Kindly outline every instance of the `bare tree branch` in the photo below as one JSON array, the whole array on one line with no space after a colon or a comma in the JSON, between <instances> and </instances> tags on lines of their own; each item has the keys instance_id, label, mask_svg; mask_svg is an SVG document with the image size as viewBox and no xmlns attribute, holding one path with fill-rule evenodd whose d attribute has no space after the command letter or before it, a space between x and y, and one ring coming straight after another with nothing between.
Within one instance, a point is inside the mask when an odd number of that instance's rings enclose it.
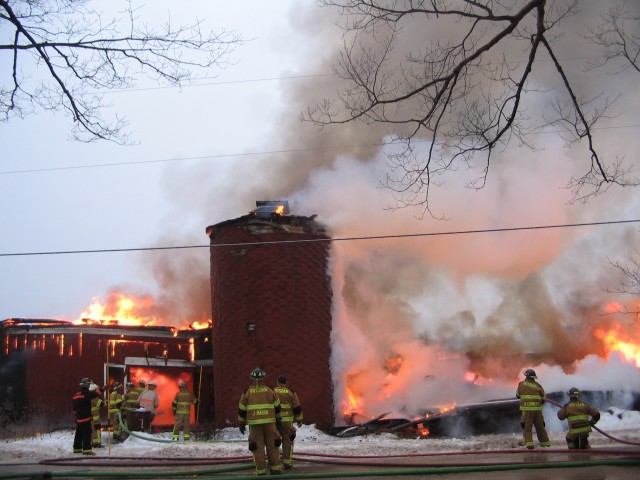
<instances>
[{"instance_id":1,"label":"bare tree branch","mask_svg":"<svg viewBox=\"0 0 640 480\"><path fill-rule=\"evenodd\" d=\"M623 5L617 5L610 8L607 13L601 16L601 20L595 28L591 28L589 32L585 37L600 46L603 51L603 56L592 63L591 68L598 68L619 59L623 61L617 72L632 68L640 73L640 35L637 30L637 26L640 22L640 17L630 14L627 3Z\"/></svg>"},{"instance_id":2,"label":"bare tree branch","mask_svg":"<svg viewBox=\"0 0 640 480\"><path fill-rule=\"evenodd\" d=\"M39 108L56 111L65 110L74 121L74 138L84 141L103 139L123 143L127 141L126 121L117 117L107 121L103 116L106 106L100 91L132 87L138 77L143 76L172 85L181 85L194 79L199 71L203 76L213 67L224 67L229 53L244 40L230 32L203 32L201 21L175 27L169 21L156 30L141 23L137 11L130 3L122 18L113 18L104 23L101 13L88 7L88 0L0 0L0 28L12 32L12 41L0 45L0 61L10 64L10 80L0 83L0 121L7 121L16 116L25 116Z\"/></svg>"},{"instance_id":3,"label":"bare tree branch","mask_svg":"<svg viewBox=\"0 0 640 480\"><path fill-rule=\"evenodd\" d=\"M382 184L394 192L399 206L420 206L433 215L429 202L431 186L438 185L444 175L462 166L475 169L480 159L481 174L467 185L477 189L485 187L494 154L515 140L522 146L536 148L530 138L534 132L523 99L534 89L529 78L541 55L546 62L550 58L564 89L552 105L553 118L544 118L544 125L562 126L567 143L586 142L590 160L586 173L568 182L574 201L584 201L603 192L612 184L628 186L640 183L619 160L612 165L605 162L597 147L593 132L596 121L606 117L608 109L615 100L595 98L586 100L576 93L574 73L569 71L556 53L556 45L563 41L562 22L576 14L579 3L575 0L556 2L541 0L318 0L321 5L337 8L346 19L344 47L336 67L337 74L349 85L338 93L337 101L327 100L307 109L302 118L322 128L354 121L389 124L391 143L397 145L389 155L390 173ZM517 53L520 60L508 61Z\"/></svg>"},{"instance_id":4,"label":"bare tree branch","mask_svg":"<svg viewBox=\"0 0 640 480\"><path fill-rule=\"evenodd\" d=\"M617 288L607 289L608 293L627 294L640 298L640 257L636 250L631 250L627 253L626 260L622 261L609 259L610 264L621 272L626 277ZM635 316L636 321L640 319L640 304L630 308L622 305L617 308L617 313L628 315L631 314Z\"/></svg>"}]
</instances>

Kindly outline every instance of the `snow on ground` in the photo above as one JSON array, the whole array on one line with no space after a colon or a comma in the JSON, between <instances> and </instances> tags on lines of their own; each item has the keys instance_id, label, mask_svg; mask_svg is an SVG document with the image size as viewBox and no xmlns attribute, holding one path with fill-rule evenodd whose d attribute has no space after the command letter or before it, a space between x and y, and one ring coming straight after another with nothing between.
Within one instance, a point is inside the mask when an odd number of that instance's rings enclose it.
<instances>
[{"instance_id":1,"label":"snow on ground","mask_svg":"<svg viewBox=\"0 0 640 480\"><path fill-rule=\"evenodd\" d=\"M329 435L317 429L312 425L304 425L298 429L295 445L296 452L343 455L384 455L487 450L520 449L521 434L505 434L483 435L454 438L403 439L388 433L343 438ZM246 435L242 435L237 428L228 428L217 432L215 439L203 441L170 442L171 432L148 434L135 432L140 438L132 436L122 443L95 450L97 455L119 457L129 456L173 458L184 457L198 458L248 456ZM41 460L72 456L73 430L69 429L22 439L0 440L0 462L37 462ZM597 427L613 437L640 444L640 411L624 411L612 408L601 412L602 417ZM594 448L616 448L624 446L595 431L591 435L590 442ZM565 448L564 431L553 428L550 434L553 448ZM103 444L108 444L108 434L103 432Z\"/></svg>"}]
</instances>

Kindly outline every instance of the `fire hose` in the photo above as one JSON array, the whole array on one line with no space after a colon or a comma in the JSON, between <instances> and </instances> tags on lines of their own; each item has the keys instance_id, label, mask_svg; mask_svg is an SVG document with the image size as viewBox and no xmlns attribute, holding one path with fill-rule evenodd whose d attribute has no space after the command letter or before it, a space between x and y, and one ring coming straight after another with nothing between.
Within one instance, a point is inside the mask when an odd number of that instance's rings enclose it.
<instances>
[{"instance_id":1,"label":"fire hose","mask_svg":"<svg viewBox=\"0 0 640 480\"><path fill-rule=\"evenodd\" d=\"M124 422L120 411L118 411L118 420L122 429L128 434L134 437L149 441L161 443L174 443L175 441L171 439L164 439L145 436L136 433L128 429L127 425Z\"/></svg>"},{"instance_id":2,"label":"fire hose","mask_svg":"<svg viewBox=\"0 0 640 480\"><path fill-rule=\"evenodd\" d=\"M337 478L373 476L428 475L439 474L508 471L539 469L550 469L610 466L633 468L640 466L640 458L637 452L623 449L616 450L597 450L598 455L623 455L627 458L593 458L594 451L578 450L571 452L576 455L585 454L589 460L568 460L551 462L541 461L523 463L521 457L524 452L520 450L467 451L459 452L434 452L419 454L404 454L371 456L355 455L321 454L297 452L293 459L300 462L329 464L356 467L368 467L367 470L355 470L340 472L305 472L287 473L282 477L291 478ZM127 478L200 478L253 468L253 464L246 463L248 456L210 458L130 457L109 458L105 457L78 457L44 460L39 464L62 466L81 466L84 470L59 472L47 471L40 474L33 472L5 473L0 475L0 480L23 478L71 478L75 477L90 478L106 477ZM407 466L406 457L420 457L484 455L502 453L519 456L513 461L480 461L461 464L457 462L426 463ZM243 461L243 465L231 466L214 469L194 469L178 471L122 471L112 469L120 467L170 467L192 465L212 465L239 463ZM111 467L110 471L87 471L85 467ZM397 463L380 462L379 459L404 458L406 459ZM551 453L567 454L565 449L551 450L545 449L545 456ZM234 476L234 480L249 480L254 476ZM347 461L350 459L358 459L363 461Z\"/></svg>"},{"instance_id":3,"label":"fire hose","mask_svg":"<svg viewBox=\"0 0 640 480\"><path fill-rule=\"evenodd\" d=\"M617 438L603 431L594 425L591 425L592 428L600 433L606 437L616 442L636 446L640 446L640 442L634 442ZM560 408L564 407L563 405L550 399L545 397L544 401L549 403Z\"/></svg>"},{"instance_id":4,"label":"fire hose","mask_svg":"<svg viewBox=\"0 0 640 480\"><path fill-rule=\"evenodd\" d=\"M636 467L640 466L640 458L627 458L625 459L593 459L581 461L539 462L525 462L517 461L510 463L503 462L466 464L449 464L418 466L394 465L401 468L385 469L374 469L384 465L373 463L363 464L373 469L337 472L328 472L288 473L282 476L288 478L338 478L372 476L431 475L440 474L507 471L543 469L573 468L603 466ZM41 478L71 478L75 477L90 478L106 477L127 478L191 478L220 474L254 467L251 463L240 466L211 469L176 471L143 471L139 472L123 471L89 471L85 470L74 472L67 471L63 472L42 472ZM0 479L35 478L34 472L11 473L0 474ZM255 476L234 476L234 480L253 480ZM97 459L91 458L89 462L82 462L83 467L94 466ZM164 466L171 466L176 459L165 459L160 463ZM137 466L158 466L156 462L141 465L141 459L137 458ZM44 461L40 463L54 464L53 461ZM474 452L478 454L484 454L488 452ZM122 466L114 463L112 467ZM321 463L332 463L325 461ZM357 464L348 465L361 466Z\"/></svg>"}]
</instances>

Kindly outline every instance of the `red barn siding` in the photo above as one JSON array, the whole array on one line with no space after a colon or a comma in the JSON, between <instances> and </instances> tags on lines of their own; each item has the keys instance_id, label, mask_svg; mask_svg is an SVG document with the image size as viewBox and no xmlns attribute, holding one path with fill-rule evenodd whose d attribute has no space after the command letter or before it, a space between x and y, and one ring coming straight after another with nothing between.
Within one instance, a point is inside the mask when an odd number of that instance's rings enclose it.
<instances>
[{"instance_id":1,"label":"red barn siding","mask_svg":"<svg viewBox=\"0 0 640 480\"><path fill-rule=\"evenodd\" d=\"M299 393L303 406L306 423L314 423L321 428L334 426L332 381L329 366L331 323L331 286L328 274L329 238L321 225L306 217L284 216L265 221L245 216L207 228L212 245L243 244L235 246L220 246L211 249L211 274L213 329L214 417L217 428L236 424L238 398L250 383L248 375L258 365L267 372L267 384L274 386L279 373L287 375L289 385ZM247 324L255 324L255 331L248 333ZM257 242L280 242L284 243L250 245Z\"/></svg>"},{"instance_id":2,"label":"red barn siding","mask_svg":"<svg viewBox=\"0 0 640 480\"><path fill-rule=\"evenodd\" d=\"M10 321L5 321L0 330L2 338L2 361L18 365L25 377L17 379L24 384L15 386L17 390L25 392L17 397L24 397L29 421L37 421L41 416L46 417L49 427L52 422L61 427L73 425L73 413L70 400L82 377L89 377L99 384L112 383L114 379L121 381L122 368L110 368L109 379L105 378L105 364L123 366L126 357L148 357L154 359L165 355L170 359L190 361L193 349L196 359L203 342L193 338L205 335L211 331L191 332L191 335L175 335L171 329L160 327L119 327L60 325L45 327L41 326L7 325ZM209 343L205 349L210 356ZM209 402L203 408L210 409ZM210 395L206 392L207 401Z\"/></svg>"}]
</instances>

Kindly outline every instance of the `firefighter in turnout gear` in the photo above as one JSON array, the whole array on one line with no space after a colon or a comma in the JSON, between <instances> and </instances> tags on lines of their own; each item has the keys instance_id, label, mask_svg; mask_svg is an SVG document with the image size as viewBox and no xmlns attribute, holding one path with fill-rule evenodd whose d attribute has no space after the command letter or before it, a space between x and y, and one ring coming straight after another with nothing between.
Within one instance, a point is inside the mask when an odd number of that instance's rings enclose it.
<instances>
[{"instance_id":1,"label":"firefighter in turnout gear","mask_svg":"<svg viewBox=\"0 0 640 480\"><path fill-rule=\"evenodd\" d=\"M132 412L136 411L139 407L139 397L141 392L138 390L132 382L127 382L127 391L124 396L123 406L122 409L124 413L125 418L125 422L128 428L131 429L133 420L132 418Z\"/></svg>"},{"instance_id":2,"label":"firefighter in turnout gear","mask_svg":"<svg viewBox=\"0 0 640 480\"><path fill-rule=\"evenodd\" d=\"M598 422L600 418L600 413L596 408L580 400L580 390L574 387L569 390L570 401L566 404L558 411L557 415L560 420L568 419L569 430L566 436L566 441L569 449L587 449L591 448L589 444L588 439L592 426Z\"/></svg>"},{"instance_id":3,"label":"firefighter in turnout gear","mask_svg":"<svg viewBox=\"0 0 640 480\"><path fill-rule=\"evenodd\" d=\"M123 386L120 382L115 382L112 388L112 392L109 397L108 414L110 423L113 429L114 440L119 441L123 440L122 435L123 433L119 418L125 399L123 392Z\"/></svg>"},{"instance_id":4,"label":"firefighter in turnout gear","mask_svg":"<svg viewBox=\"0 0 640 480\"><path fill-rule=\"evenodd\" d=\"M261 368L255 368L248 377L254 382L241 396L239 403L238 417L237 419L240 432L244 435L247 424L250 430L248 439L249 449L252 453L256 469L254 475L278 474L282 473L278 448L281 442L278 430L281 421L280 414L281 409L278 397L274 390L264 384L266 374Z\"/></svg>"},{"instance_id":5,"label":"firefighter in turnout gear","mask_svg":"<svg viewBox=\"0 0 640 480\"><path fill-rule=\"evenodd\" d=\"M78 391L74 395L72 400L73 408L76 419L76 427L73 445L73 452L88 455L96 455L92 450L92 425L93 419L91 409L91 403L92 399L101 397L102 393L101 389L96 386L90 389L94 384L90 379L85 377L80 382Z\"/></svg>"},{"instance_id":6,"label":"firefighter in turnout gear","mask_svg":"<svg viewBox=\"0 0 640 480\"><path fill-rule=\"evenodd\" d=\"M296 435L296 429L293 425L294 421L300 427L303 419L303 414L301 405L298 396L295 391L286 385L287 379L285 375L280 375L277 380L277 385L273 388L279 398L281 409L281 425L279 429L282 439L282 466L286 469L292 468L293 464L293 446Z\"/></svg>"},{"instance_id":7,"label":"firefighter in turnout gear","mask_svg":"<svg viewBox=\"0 0 640 480\"><path fill-rule=\"evenodd\" d=\"M101 396L92 399L91 402L92 426L92 448L103 448L101 437L101 410L106 404L101 395ZM95 384L90 387L90 390L95 390L96 387Z\"/></svg>"},{"instance_id":8,"label":"firefighter in turnout gear","mask_svg":"<svg viewBox=\"0 0 640 480\"><path fill-rule=\"evenodd\" d=\"M546 429L542 411L545 394L543 387L536 380L537 376L535 371L531 369L527 369L524 373L525 379L518 384L516 395L520 400L520 404L521 418L520 422L523 432L524 444L529 450L534 448L532 429L535 428L537 437L541 447L550 447L551 444Z\"/></svg>"},{"instance_id":9,"label":"firefighter in turnout gear","mask_svg":"<svg viewBox=\"0 0 640 480\"><path fill-rule=\"evenodd\" d=\"M180 430L183 429L183 438L185 442L191 439L190 429L190 418L191 406L196 404L198 401L194 394L187 390L187 385L183 380L178 383L179 390L174 397L172 404L172 410L175 418L174 423L172 438L175 442L179 440Z\"/></svg>"}]
</instances>

